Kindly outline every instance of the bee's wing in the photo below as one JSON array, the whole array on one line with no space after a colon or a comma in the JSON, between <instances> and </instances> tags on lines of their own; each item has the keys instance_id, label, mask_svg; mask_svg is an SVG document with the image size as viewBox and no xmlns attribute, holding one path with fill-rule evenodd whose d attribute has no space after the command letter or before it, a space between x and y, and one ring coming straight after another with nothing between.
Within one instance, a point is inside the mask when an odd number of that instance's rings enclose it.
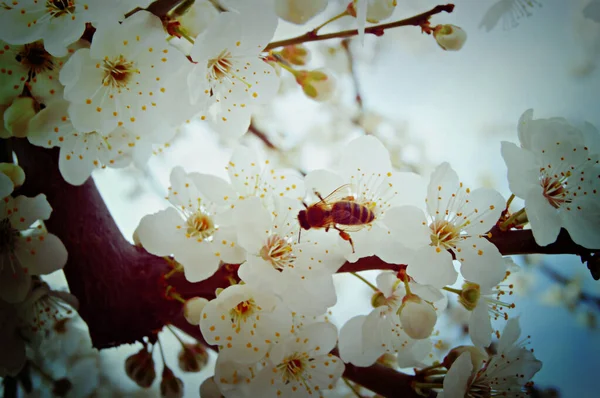
<instances>
[{"instance_id":1,"label":"bee's wing","mask_svg":"<svg viewBox=\"0 0 600 398\"><path fill-rule=\"evenodd\" d=\"M356 232L366 227L369 227L369 224L350 225L346 225L336 224L336 227L340 230L344 231L345 232Z\"/></svg>"},{"instance_id":2,"label":"bee's wing","mask_svg":"<svg viewBox=\"0 0 600 398\"><path fill-rule=\"evenodd\" d=\"M338 201L343 200L348 200L348 197L351 196L351 184L344 184L336 189L327 196L322 198L321 202L328 204L332 204Z\"/></svg>"}]
</instances>

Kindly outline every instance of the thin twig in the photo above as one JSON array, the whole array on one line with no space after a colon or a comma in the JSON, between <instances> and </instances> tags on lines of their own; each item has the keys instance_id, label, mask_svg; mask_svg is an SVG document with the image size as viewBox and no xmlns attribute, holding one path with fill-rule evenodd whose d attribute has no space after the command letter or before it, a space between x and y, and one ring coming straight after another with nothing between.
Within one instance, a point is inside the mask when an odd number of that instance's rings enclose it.
<instances>
[{"instance_id":1,"label":"thin twig","mask_svg":"<svg viewBox=\"0 0 600 398\"><path fill-rule=\"evenodd\" d=\"M428 11L410 18L389 23L377 25L365 28L365 34L372 34L376 36L382 36L385 30L398 27L407 26L419 26L427 22L431 16L443 12L451 13L455 7L454 4L447 4L445 5L439 5ZM304 43L309 42L321 41L338 38L345 38L359 35L358 29L354 29L319 35L311 31L299 36L293 38L272 42L265 48L265 52L275 48Z\"/></svg>"},{"instance_id":2,"label":"thin twig","mask_svg":"<svg viewBox=\"0 0 600 398\"><path fill-rule=\"evenodd\" d=\"M269 138L264 132L257 128L255 124L251 122L248 128L248 132L249 132L258 138L270 149L274 150L279 151L279 149Z\"/></svg>"}]
</instances>

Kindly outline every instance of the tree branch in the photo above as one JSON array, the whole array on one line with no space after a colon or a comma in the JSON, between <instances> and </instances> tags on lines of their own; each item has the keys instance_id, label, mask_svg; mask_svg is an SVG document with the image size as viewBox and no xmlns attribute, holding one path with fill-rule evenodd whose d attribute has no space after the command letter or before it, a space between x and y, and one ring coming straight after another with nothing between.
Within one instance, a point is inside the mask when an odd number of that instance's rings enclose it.
<instances>
[{"instance_id":1,"label":"tree branch","mask_svg":"<svg viewBox=\"0 0 600 398\"><path fill-rule=\"evenodd\" d=\"M389 23L372 26L365 28L365 34L372 34L376 36L382 36L387 29L405 26L419 26L427 22L431 16L443 12L451 13L455 7L454 4L448 4L444 5L439 5L428 11L410 18ZM338 38L345 38L355 36L359 33L357 29L354 29L319 35L311 31L296 37L279 41L271 42L265 49L265 51L271 50L275 48L304 43L309 42L320 41Z\"/></svg>"}]
</instances>

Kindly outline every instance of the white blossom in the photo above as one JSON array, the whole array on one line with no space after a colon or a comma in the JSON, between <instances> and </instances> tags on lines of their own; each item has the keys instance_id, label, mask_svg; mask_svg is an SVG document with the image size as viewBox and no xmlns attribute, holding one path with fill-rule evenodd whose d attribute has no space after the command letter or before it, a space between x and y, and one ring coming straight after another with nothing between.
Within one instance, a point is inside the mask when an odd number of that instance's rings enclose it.
<instances>
[{"instance_id":1,"label":"white blossom","mask_svg":"<svg viewBox=\"0 0 600 398\"><path fill-rule=\"evenodd\" d=\"M321 396L324 392L334 389L345 368L343 363L338 357L329 353L335 346L337 339L337 329L331 323L315 323L304 328L273 347L266 364L249 385L250 396L261 397L308 397L316 395Z\"/></svg>"},{"instance_id":2,"label":"white blossom","mask_svg":"<svg viewBox=\"0 0 600 398\"><path fill-rule=\"evenodd\" d=\"M537 0L498 0L490 7L484 15L479 25L480 28L485 28L488 32L492 30L502 18L504 29L515 28L518 24L518 20L523 17L527 17L532 15L529 9L541 5Z\"/></svg>"},{"instance_id":3,"label":"white blossom","mask_svg":"<svg viewBox=\"0 0 600 398\"><path fill-rule=\"evenodd\" d=\"M244 13L226 12L219 14L203 33L197 37L190 54L195 66L189 76L188 81L192 102L208 103L212 106L202 119L209 117L217 130L234 137L238 137L245 133L249 125L252 107L270 101L278 90L279 80L273 68L260 58L260 54L272 38L277 26L277 17L273 14L244 7Z\"/></svg>"},{"instance_id":4,"label":"white blossom","mask_svg":"<svg viewBox=\"0 0 600 398\"><path fill-rule=\"evenodd\" d=\"M407 273L418 282L438 287L454 284L457 276L450 249L461 264L461 273L465 279L484 285L494 285L504 278L505 269L502 257L497 248L483 236L497 221L504 206L504 198L494 189L480 188L472 192L460 182L457 175L448 163L442 163L432 174L427 191L426 204L426 213L414 206L404 206L391 209L386 216L385 222L393 232L397 234L398 243L406 247L406 255L402 261L408 264Z\"/></svg>"},{"instance_id":5,"label":"white blossom","mask_svg":"<svg viewBox=\"0 0 600 398\"><path fill-rule=\"evenodd\" d=\"M521 346L517 341L520 334L520 330L517 317L509 320L499 341L497 354L491 356L483 365L482 369L473 369L470 352L465 352L456 359L450 368L444 379L444 397L460 397L474 395L484 392L489 395L497 396L525 397L529 395L524 391L525 384L541 369L542 365L535 357L531 351Z\"/></svg>"},{"instance_id":6,"label":"white blossom","mask_svg":"<svg viewBox=\"0 0 600 398\"><path fill-rule=\"evenodd\" d=\"M154 142L165 142L171 137L173 130L170 126L185 121L182 117L191 106L182 101L174 101L176 96L187 98L186 94L179 91L186 86L175 78L179 74L185 74L191 66L184 55L169 45L160 19L146 11L139 11L120 24L116 21L99 24L90 48L76 51L62 69L60 75L60 82L65 85L64 97L70 102L69 115L73 124L78 131L96 131L106 135L118 127L123 126L137 134L147 136Z\"/></svg>"},{"instance_id":7,"label":"white blossom","mask_svg":"<svg viewBox=\"0 0 600 398\"><path fill-rule=\"evenodd\" d=\"M360 223L353 214L350 220L343 219L329 225L315 225L311 227L337 229L348 234L352 240L353 246L345 239L338 240L349 261L372 255L378 255L388 259L388 252L396 250L390 243L390 231L382 221L387 211L396 205L417 203L417 197L412 194L421 185L421 178L413 173L395 172L391 165L388 152L378 139L372 136L365 136L353 140L341 150L341 158L336 173L324 170L314 170L305 177L306 192L313 198L319 193L329 209L336 201L343 200L350 201L362 207L362 214L372 214L372 220ZM326 197L335 191L333 198ZM349 225L339 221L347 221ZM308 206L314 202L307 202ZM366 213L367 208L370 213Z\"/></svg>"},{"instance_id":8,"label":"white blossom","mask_svg":"<svg viewBox=\"0 0 600 398\"><path fill-rule=\"evenodd\" d=\"M249 285L233 285L225 289L213 300L204 307L200 323L200 329L205 340L210 344L219 345L219 356L224 360L233 360L237 362L250 364L258 361L263 358L274 344L293 332L290 312L277 297Z\"/></svg>"},{"instance_id":9,"label":"white blossom","mask_svg":"<svg viewBox=\"0 0 600 398\"><path fill-rule=\"evenodd\" d=\"M507 165L509 185L512 192L524 200L528 219L535 239L538 244L544 246L555 241L561 228L566 228L574 242L588 248L597 248L600 241L600 231L597 227L600 222L600 173L597 153L591 153L587 141L597 142L600 136L597 131L587 131L585 135L562 118L543 119L533 120L533 110L528 110L521 117L519 124L519 136L521 148L510 142L502 142L502 154Z\"/></svg>"},{"instance_id":10,"label":"white blossom","mask_svg":"<svg viewBox=\"0 0 600 398\"><path fill-rule=\"evenodd\" d=\"M56 146L60 147L59 168L64 179L72 185L81 185L88 179L93 170L108 167L125 167L137 156L140 163L144 162L146 157L150 155L151 148L149 143L142 141L140 135L135 135L124 127L118 127L110 133L104 135L94 131L89 132L76 130L71 122L68 111L69 102L62 100L56 100L34 116L30 121L28 139L32 144L48 148Z\"/></svg>"},{"instance_id":11,"label":"white blossom","mask_svg":"<svg viewBox=\"0 0 600 398\"><path fill-rule=\"evenodd\" d=\"M52 210L46 199L45 195L41 194L33 198L22 196L15 198L8 196L0 201L0 298L11 303L21 302L30 290L32 275L43 275L51 273L63 267L67 259L67 252L60 239L51 233L47 233L37 221L48 219Z\"/></svg>"},{"instance_id":12,"label":"white blossom","mask_svg":"<svg viewBox=\"0 0 600 398\"><path fill-rule=\"evenodd\" d=\"M403 328L400 316L400 309L406 294L405 285L396 276L394 272L384 272L377 276L377 285L378 291L372 301L375 308L366 316L360 315L350 319L341 329L339 346L341 358L346 362L350 362L357 366L368 366L372 364L384 353L398 353L398 360L402 367L417 366L431 350L431 344L428 339L415 339L410 337ZM446 308L447 299L440 291L429 286L423 286L413 282L409 282L411 292L427 302L435 309L436 313L440 313Z\"/></svg>"},{"instance_id":13,"label":"white blossom","mask_svg":"<svg viewBox=\"0 0 600 398\"><path fill-rule=\"evenodd\" d=\"M145 249L151 253L160 256L173 255L176 261L183 266L186 278L191 282L197 282L208 278L216 271L221 260L227 263L238 264L245 259L245 251L236 244L236 232L233 226L219 224L219 214L228 208L227 197L234 197L233 189L223 180L211 175L195 173L186 174L181 167L175 167L171 174L171 185L167 198L172 206L157 213L145 216L141 221L136 231L140 242Z\"/></svg>"},{"instance_id":14,"label":"white blossom","mask_svg":"<svg viewBox=\"0 0 600 398\"><path fill-rule=\"evenodd\" d=\"M239 276L247 283L278 295L289 307L292 311L306 315L320 315L336 303L336 295L332 275L345 262L345 258L335 248L334 237L319 231L311 231L302 235L299 242L299 226L297 220L297 214L301 207L298 201L277 197L271 211L267 210L258 198L251 198L240 202L237 206L238 234L239 244L247 251L247 260L239 269Z\"/></svg>"}]
</instances>

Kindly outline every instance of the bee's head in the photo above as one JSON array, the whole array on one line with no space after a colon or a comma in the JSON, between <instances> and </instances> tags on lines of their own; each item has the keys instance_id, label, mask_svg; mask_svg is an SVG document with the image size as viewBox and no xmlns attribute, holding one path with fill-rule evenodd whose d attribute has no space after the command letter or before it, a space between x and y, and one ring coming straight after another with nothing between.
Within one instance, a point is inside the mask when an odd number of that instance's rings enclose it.
<instances>
[{"instance_id":1,"label":"bee's head","mask_svg":"<svg viewBox=\"0 0 600 398\"><path fill-rule=\"evenodd\" d=\"M307 215L307 211L305 210L300 210L297 217L301 227L304 229L309 230L311 227L308 221Z\"/></svg>"}]
</instances>

